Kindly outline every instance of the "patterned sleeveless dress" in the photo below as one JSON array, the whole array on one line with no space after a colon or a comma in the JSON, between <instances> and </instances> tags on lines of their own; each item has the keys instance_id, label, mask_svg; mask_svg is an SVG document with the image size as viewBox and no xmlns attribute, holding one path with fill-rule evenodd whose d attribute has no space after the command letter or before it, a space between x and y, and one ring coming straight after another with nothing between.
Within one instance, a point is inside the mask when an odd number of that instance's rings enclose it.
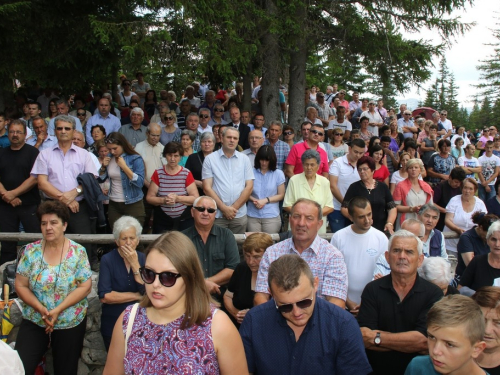
<instances>
[{"instance_id":1,"label":"patterned sleeveless dress","mask_svg":"<svg viewBox=\"0 0 500 375\"><path fill-rule=\"evenodd\" d=\"M148 319L145 308L139 307L133 324L124 361L125 374L146 375L170 374L197 375L218 375L220 372L211 332L212 318L218 309L211 308L212 314L200 325L195 325L187 329L179 329L184 315L166 325L157 325ZM122 329L125 337L131 309L133 305L126 307Z\"/></svg>"}]
</instances>

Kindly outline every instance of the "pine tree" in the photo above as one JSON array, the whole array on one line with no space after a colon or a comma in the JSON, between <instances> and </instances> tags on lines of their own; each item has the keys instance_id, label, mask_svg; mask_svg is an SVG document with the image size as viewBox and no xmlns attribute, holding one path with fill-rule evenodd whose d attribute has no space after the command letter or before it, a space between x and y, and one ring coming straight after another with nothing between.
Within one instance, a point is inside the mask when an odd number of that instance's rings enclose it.
<instances>
[{"instance_id":1,"label":"pine tree","mask_svg":"<svg viewBox=\"0 0 500 375\"><path fill-rule=\"evenodd\" d=\"M450 73L446 63L446 59L447 58L443 57L440 63L440 67L438 73L439 73L438 88L439 92L438 97L437 109L440 110L446 109L448 94L447 92L449 83L449 77Z\"/></svg>"},{"instance_id":2,"label":"pine tree","mask_svg":"<svg viewBox=\"0 0 500 375\"><path fill-rule=\"evenodd\" d=\"M480 79L482 82L475 87L481 89L484 96L489 96L493 102L500 98L500 28L493 31L493 36L497 39L496 43L484 44L486 45L494 47L494 51L486 60L480 60L481 64L477 66L477 69L481 71ZM500 22L496 24L500 26Z\"/></svg>"},{"instance_id":3,"label":"pine tree","mask_svg":"<svg viewBox=\"0 0 500 375\"><path fill-rule=\"evenodd\" d=\"M455 83L455 78L453 73L450 73L448 86L446 92L446 101L444 109L446 109L448 113L448 117L452 119L458 114L459 110L459 103L457 99L459 88Z\"/></svg>"},{"instance_id":4,"label":"pine tree","mask_svg":"<svg viewBox=\"0 0 500 375\"><path fill-rule=\"evenodd\" d=\"M479 123L481 127L488 127L493 124L492 123L493 115L491 104L491 102L488 96L485 96L478 115Z\"/></svg>"},{"instance_id":5,"label":"pine tree","mask_svg":"<svg viewBox=\"0 0 500 375\"><path fill-rule=\"evenodd\" d=\"M432 84L429 90L427 90L425 101L424 100L423 106L437 109L439 92L438 87L439 80L440 79L436 78L435 82Z\"/></svg>"}]
</instances>

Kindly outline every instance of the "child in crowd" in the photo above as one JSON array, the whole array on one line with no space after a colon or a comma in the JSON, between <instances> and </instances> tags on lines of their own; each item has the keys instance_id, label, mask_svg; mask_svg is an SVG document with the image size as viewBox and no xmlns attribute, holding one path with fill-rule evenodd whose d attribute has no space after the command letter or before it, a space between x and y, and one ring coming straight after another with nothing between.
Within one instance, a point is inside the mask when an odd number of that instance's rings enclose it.
<instances>
[{"instance_id":1,"label":"child in crowd","mask_svg":"<svg viewBox=\"0 0 500 375\"><path fill-rule=\"evenodd\" d=\"M460 375L484 375L485 372L475 361L485 348L486 344L483 340L485 328L484 317L478 305L471 298L460 295L450 295L435 303L427 315L427 331L429 355L416 357L411 361L406 370L405 375L428 375L437 374Z\"/></svg>"}]
</instances>

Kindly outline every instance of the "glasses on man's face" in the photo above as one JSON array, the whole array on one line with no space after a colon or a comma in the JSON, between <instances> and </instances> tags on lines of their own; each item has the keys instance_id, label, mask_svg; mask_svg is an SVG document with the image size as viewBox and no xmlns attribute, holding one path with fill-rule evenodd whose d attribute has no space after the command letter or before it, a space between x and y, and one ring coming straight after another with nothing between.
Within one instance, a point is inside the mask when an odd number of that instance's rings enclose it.
<instances>
[{"instance_id":1,"label":"glasses on man's face","mask_svg":"<svg viewBox=\"0 0 500 375\"><path fill-rule=\"evenodd\" d=\"M446 117L447 115L448 114L441 113L441 117L442 116Z\"/></svg>"},{"instance_id":2,"label":"glasses on man's face","mask_svg":"<svg viewBox=\"0 0 500 375\"><path fill-rule=\"evenodd\" d=\"M290 304L285 304L278 306L275 300L275 304L276 308L280 313L290 313L293 309L294 305L301 309L305 309L311 306L313 301L313 298L309 298Z\"/></svg>"},{"instance_id":3,"label":"glasses on man's face","mask_svg":"<svg viewBox=\"0 0 500 375\"><path fill-rule=\"evenodd\" d=\"M65 130L66 131L70 131L74 128L70 127L56 127L56 130L59 131Z\"/></svg>"},{"instance_id":4,"label":"glasses on man's face","mask_svg":"<svg viewBox=\"0 0 500 375\"><path fill-rule=\"evenodd\" d=\"M84 116L87 114L83 113L77 113L77 116L81 117L79 116Z\"/></svg>"},{"instance_id":5,"label":"glasses on man's face","mask_svg":"<svg viewBox=\"0 0 500 375\"><path fill-rule=\"evenodd\" d=\"M198 117L203 118L209 118L210 116L206 114L205 115L201 115Z\"/></svg>"},{"instance_id":6,"label":"glasses on man's face","mask_svg":"<svg viewBox=\"0 0 500 375\"><path fill-rule=\"evenodd\" d=\"M316 135L323 136L324 134L324 133L317 130L312 130L309 132L311 132Z\"/></svg>"},{"instance_id":7,"label":"glasses on man's face","mask_svg":"<svg viewBox=\"0 0 500 375\"><path fill-rule=\"evenodd\" d=\"M217 108L213 111L218 112L224 112L224 109L220 108Z\"/></svg>"},{"instance_id":8,"label":"glasses on man's face","mask_svg":"<svg viewBox=\"0 0 500 375\"><path fill-rule=\"evenodd\" d=\"M154 283L157 275L161 284L165 287L170 287L174 286L177 280L182 275L166 271L157 273L145 267L141 267L139 270L142 279L146 284L150 284Z\"/></svg>"},{"instance_id":9,"label":"glasses on man's face","mask_svg":"<svg viewBox=\"0 0 500 375\"><path fill-rule=\"evenodd\" d=\"M193 208L202 213L206 211L205 210L209 213L212 214L216 212L216 209L212 208L208 208L199 206L193 206Z\"/></svg>"}]
</instances>

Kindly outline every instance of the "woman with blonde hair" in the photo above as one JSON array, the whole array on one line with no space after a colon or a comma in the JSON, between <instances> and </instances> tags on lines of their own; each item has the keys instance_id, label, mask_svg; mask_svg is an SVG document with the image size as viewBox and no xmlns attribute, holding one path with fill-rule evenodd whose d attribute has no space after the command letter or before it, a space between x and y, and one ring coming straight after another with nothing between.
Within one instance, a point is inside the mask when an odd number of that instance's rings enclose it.
<instances>
[{"instance_id":1,"label":"woman with blonde hair","mask_svg":"<svg viewBox=\"0 0 500 375\"><path fill-rule=\"evenodd\" d=\"M177 123L177 118L176 114L174 110L169 110L163 114L161 121L166 126L162 130L160 137L160 143L165 146L167 143L171 142L175 138L180 136L181 130L175 126L176 121Z\"/></svg>"},{"instance_id":2,"label":"woman with blonde hair","mask_svg":"<svg viewBox=\"0 0 500 375\"><path fill-rule=\"evenodd\" d=\"M341 128L337 127L338 128L334 128L331 134L331 139L330 143L333 154L333 160L337 159L335 158L341 157L348 153L348 146L344 141L344 132Z\"/></svg>"},{"instance_id":3,"label":"woman with blonde hair","mask_svg":"<svg viewBox=\"0 0 500 375\"><path fill-rule=\"evenodd\" d=\"M207 288L196 250L191 240L182 233L173 231L162 235L146 249L146 266L140 268L140 274L145 284L146 295L140 304L127 307L118 319L114 329L104 374L139 374L143 373L162 374L248 374L248 370L242 341L236 329L227 315L214 306Z\"/></svg>"}]
</instances>

